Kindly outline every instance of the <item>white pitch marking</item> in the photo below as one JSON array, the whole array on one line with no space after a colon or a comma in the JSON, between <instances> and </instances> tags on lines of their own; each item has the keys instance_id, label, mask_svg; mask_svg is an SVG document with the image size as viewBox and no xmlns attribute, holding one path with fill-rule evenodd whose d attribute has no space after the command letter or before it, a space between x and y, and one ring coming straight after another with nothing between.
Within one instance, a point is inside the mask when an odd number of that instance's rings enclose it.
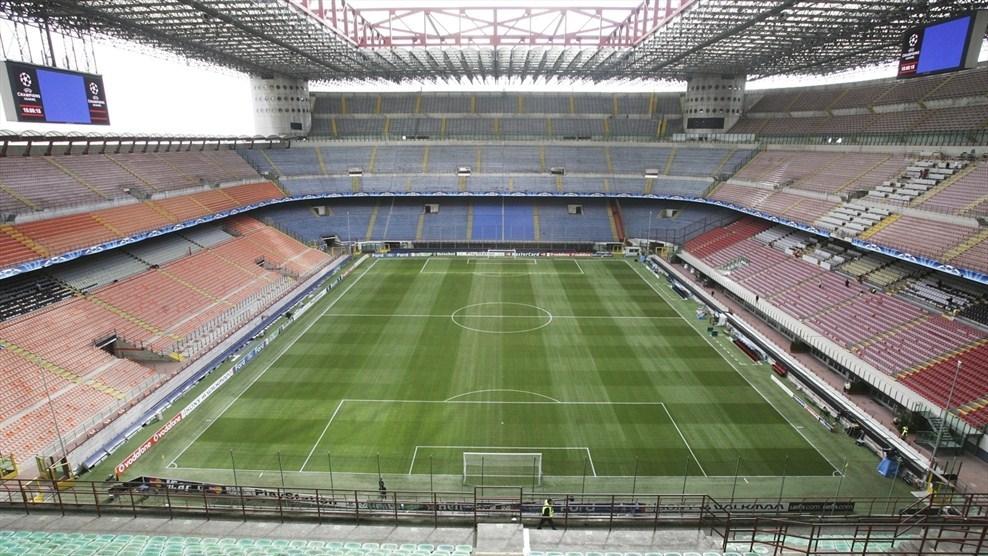
<instances>
[{"instance_id":1,"label":"white pitch marking","mask_svg":"<svg viewBox=\"0 0 988 556\"><path fill-rule=\"evenodd\" d=\"M630 262L625 261L640 278L671 307L680 317L684 321L716 351L749 385L756 392L807 442L834 470L838 469L828 457L822 453L788 417L770 400L747 378L735 364L728 359L729 352L723 351L704 334L699 330L685 317L680 312L672 303L669 303L665 295L651 282L644 276Z\"/></svg>"},{"instance_id":2,"label":"white pitch marking","mask_svg":"<svg viewBox=\"0 0 988 556\"><path fill-rule=\"evenodd\" d=\"M446 403L453 404L487 404L496 405L500 404L511 405L661 405L665 406L664 402L644 402L622 401L507 401L485 400L415 400L393 399L346 399L345 401L352 403L360 402L371 403L407 403L440 404Z\"/></svg>"},{"instance_id":3,"label":"white pitch marking","mask_svg":"<svg viewBox=\"0 0 988 556\"><path fill-rule=\"evenodd\" d=\"M320 435L307 456L299 470L301 472L309 462L319 444L320 444L324 436L346 400L342 399L339 403L325 426Z\"/></svg>"},{"instance_id":4,"label":"white pitch marking","mask_svg":"<svg viewBox=\"0 0 988 556\"><path fill-rule=\"evenodd\" d=\"M528 394L544 398L556 403L562 403L560 400L546 395L535 392L525 390L507 389L484 389L482 390L477 390L455 395L443 401L446 402L451 402L458 398L474 394L493 392L508 392Z\"/></svg>"},{"instance_id":5,"label":"white pitch marking","mask_svg":"<svg viewBox=\"0 0 988 556\"><path fill-rule=\"evenodd\" d=\"M455 450L470 449L489 450L493 449L504 450L531 450L554 451L586 451L593 476L597 476L590 452L589 447L582 446L578 447L516 446L488 446L466 445L417 445L414 450L412 459L409 468L408 475L412 475L419 448L427 450L432 449L451 449Z\"/></svg>"},{"instance_id":6,"label":"white pitch marking","mask_svg":"<svg viewBox=\"0 0 988 556\"><path fill-rule=\"evenodd\" d=\"M692 456L703 474L706 478L708 476L684 435L673 417L664 403L661 403L662 406L673 425Z\"/></svg>"},{"instance_id":7,"label":"white pitch marking","mask_svg":"<svg viewBox=\"0 0 988 556\"><path fill-rule=\"evenodd\" d=\"M223 408L212 421L189 442L173 459L171 463L175 464L180 457L217 421L221 418L224 413L248 390L290 349L294 346L301 337L305 335L311 327L325 316L327 312L355 286L376 264L379 259L375 259L370 265L365 268L364 272L350 283L348 287L321 312L320 315L308 323L296 337L279 351L277 356L271 359L261 371L248 383L246 387Z\"/></svg>"},{"instance_id":8,"label":"white pitch marking","mask_svg":"<svg viewBox=\"0 0 988 556\"><path fill-rule=\"evenodd\" d=\"M561 316L553 314L553 319L588 320L682 320L679 316L672 317L668 316L628 315L565 315ZM397 314L375 313L333 313L329 316L336 317L373 318L449 318L451 314ZM544 319L545 315L470 315L470 318L487 318L496 319L519 318L535 318Z\"/></svg>"},{"instance_id":9,"label":"white pitch marking","mask_svg":"<svg viewBox=\"0 0 988 556\"><path fill-rule=\"evenodd\" d=\"M593 462L591 452L589 447L586 448L586 449L588 460L592 473L594 477L597 477L597 472L596 474L595 466Z\"/></svg>"}]
</instances>

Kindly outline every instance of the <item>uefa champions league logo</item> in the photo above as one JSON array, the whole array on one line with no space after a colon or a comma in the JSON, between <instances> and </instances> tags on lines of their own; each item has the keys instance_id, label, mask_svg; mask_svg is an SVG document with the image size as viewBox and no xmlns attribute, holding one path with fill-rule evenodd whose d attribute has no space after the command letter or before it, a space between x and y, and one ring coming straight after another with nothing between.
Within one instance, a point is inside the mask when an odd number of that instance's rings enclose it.
<instances>
[{"instance_id":1,"label":"uefa champions league logo","mask_svg":"<svg viewBox=\"0 0 988 556\"><path fill-rule=\"evenodd\" d=\"M919 35L916 33L912 33L914 34L911 34L908 40L910 47L914 47L918 44L919 40Z\"/></svg>"},{"instance_id":2,"label":"uefa champions league logo","mask_svg":"<svg viewBox=\"0 0 988 556\"><path fill-rule=\"evenodd\" d=\"M89 89L93 97L97 97L99 93L99 86L94 82L90 82L89 87Z\"/></svg>"},{"instance_id":3,"label":"uefa champions league logo","mask_svg":"<svg viewBox=\"0 0 988 556\"><path fill-rule=\"evenodd\" d=\"M33 83L31 76L26 72L21 72L19 75L19 80L24 87L27 88L31 87Z\"/></svg>"}]
</instances>

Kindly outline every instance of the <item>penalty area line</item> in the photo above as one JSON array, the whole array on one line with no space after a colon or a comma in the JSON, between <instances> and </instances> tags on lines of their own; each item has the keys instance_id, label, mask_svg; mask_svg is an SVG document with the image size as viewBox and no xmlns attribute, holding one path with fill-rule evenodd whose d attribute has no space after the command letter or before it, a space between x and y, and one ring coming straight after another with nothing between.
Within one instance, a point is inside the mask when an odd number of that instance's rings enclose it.
<instances>
[{"instance_id":1,"label":"penalty area line","mask_svg":"<svg viewBox=\"0 0 988 556\"><path fill-rule=\"evenodd\" d=\"M299 470L300 472L303 471L306 466L314 454L316 449L323 439L326 433L338 414L343 405L348 400L342 399L336 407L317 440L316 440Z\"/></svg>"},{"instance_id":2,"label":"penalty area line","mask_svg":"<svg viewBox=\"0 0 988 556\"><path fill-rule=\"evenodd\" d=\"M830 465L833 471L839 471L838 467L824 454L820 450L815 443L810 440L775 403L770 400L741 370L729 357L729 351L724 347L717 344L712 341L684 315L680 311L653 282L641 274L637 268L629 262L625 261L635 274L672 308L692 330L706 341L711 347L740 377L767 403L781 416L806 443L813 448L820 457Z\"/></svg>"},{"instance_id":3,"label":"penalty area line","mask_svg":"<svg viewBox=\"0 0 988 556\"><path fill-rule=\"evenodd\" d=\"M375 259L372 263L341 292L337 298L327 305L317 317L313 319L289 342L279 350L277 355L270 360L257 375L253 377L246 387L224 406L214 419L207 420L201 431L172 459L169 465L176 464L183 454L214 424L237 402L244 393L248 390L276 363L318 322L322 319L331 308L338 302L374 267L379 259Z\"/></svg>"}]
</instances>

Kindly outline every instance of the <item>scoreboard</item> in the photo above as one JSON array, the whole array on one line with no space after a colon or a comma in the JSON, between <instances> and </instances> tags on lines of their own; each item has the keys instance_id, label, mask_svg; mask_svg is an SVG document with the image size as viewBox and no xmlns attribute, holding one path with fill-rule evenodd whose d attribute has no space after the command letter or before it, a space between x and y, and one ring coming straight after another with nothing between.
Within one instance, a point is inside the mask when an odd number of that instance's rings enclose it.
<instances>
[{"instance_id":1,"label":"scoreboard","mask_svg":"<svg viewBox=\"0 0 988 556\"><path fill-rule=\"evenodd\" d=\"M84 73L12 61L6 61L3 67L9 87L0 86L8 120L23 122L110 125L105 89L101 75Z\"/></svg>"},{"instance_id":2,"label":"scoreboard","mask_svg":"<svg viewBox=\"0 0 988 556\"><path fill-rule=\"evenodd\" d=\"M898 78L915 77L972 68L977 64L977 60L988 23L988 11L967 13L963 15L910 30L904 35L898 70Z\"/></svg>"}]
</instances>

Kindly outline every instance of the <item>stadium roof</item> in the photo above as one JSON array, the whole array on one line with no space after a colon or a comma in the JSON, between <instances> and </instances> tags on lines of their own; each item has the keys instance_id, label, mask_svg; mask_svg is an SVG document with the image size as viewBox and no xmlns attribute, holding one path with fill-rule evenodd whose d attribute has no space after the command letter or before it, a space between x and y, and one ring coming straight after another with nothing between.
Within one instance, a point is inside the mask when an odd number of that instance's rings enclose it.
<instances>
[{"instance_id":1,"label":"stadium roof","mask_svg":"<svg viewBox=\"0 0 988 556\"><path fill-rule=\"evenodd\" d=\"M506 5L495 0L488 7L408 7L418 3L394 1L391 8L376 2L333 0L0 0L0 8L11 20L48 21L57 29L87 32L131 41L254 74L281 75L316 81L480 80L499 77L604 80L635 79L682 79L691 72L745 73L751 76L826 74L895 60L902 34L911 27L966 11L988 7L988 0L864 0L853 2L794 0L646 0L638 2L598 0L598 6L549 7Z\"/></svg>"}]
</instances>

